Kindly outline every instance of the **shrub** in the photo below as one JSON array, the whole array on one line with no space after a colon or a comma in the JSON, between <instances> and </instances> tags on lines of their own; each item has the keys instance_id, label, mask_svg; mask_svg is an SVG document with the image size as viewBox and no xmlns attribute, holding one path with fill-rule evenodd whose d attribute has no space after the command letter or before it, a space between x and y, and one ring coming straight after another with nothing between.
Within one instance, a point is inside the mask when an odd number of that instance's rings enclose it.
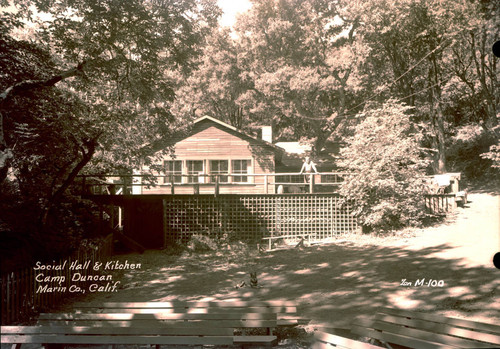
<instances>
[{"instance_id":1,"label":"shrub","mask_svg":"<svg viewBox=\"0 0 500 349\"><path fill-rule=\"evenodd\" d=\"M500 141L499 141L495 144L491 145L488 152L481 154L481 158L486 159L488 159L492 161L492 167L495 168L500 168Z\"/></svg>"},{"instance_id":2,"label":"shrub","mask_svg":"<svg viewBox=\"0 0 500 349\"><path fill-rule=\"evenodd\" d=\"M354 136L347 139L347 146L341 151L342 159L339 164L346 172L350 173L342 185L340 191L347 201L352 201L361 223L370 229L377 228L383 230L389 230L411 225L419 225L421 220L425 215L423 195L423 186L425 174L429 161L422 158L419 143L420 137L410 119L409 107L395 101L391 100L379 107L370 109L360 116L365 119L355 127Z\"/></svg>"},{"instance_id":3,"label":"shrub","mask_svg":"<svg viewBox=\"0 0 500 349\"><path fill-rule=\"evenodd\" d=\"M200 234L193 234L191 237L190 241L188 243L187 248L192 252L206 252L213 251L217 250L218 247L216 242L208 236Z\"/></svg>"},{"instance_id":4,"label":"shrub","mask_svg":"<svg viewBox=\"0 0 500 349\"><path fill-rule=\"evenodd\" d=\"M491 132L487 132L481 127L477 125L467 125L458 129L456 133L451 139L447 151L447 159L449 170L456 172L461 172L464 177L473 182L484 180L485 178L498 176L498 171L494 168L500 166L500 152L496 145L498 140L495 134Z\"/></svg>"}]
</instances>

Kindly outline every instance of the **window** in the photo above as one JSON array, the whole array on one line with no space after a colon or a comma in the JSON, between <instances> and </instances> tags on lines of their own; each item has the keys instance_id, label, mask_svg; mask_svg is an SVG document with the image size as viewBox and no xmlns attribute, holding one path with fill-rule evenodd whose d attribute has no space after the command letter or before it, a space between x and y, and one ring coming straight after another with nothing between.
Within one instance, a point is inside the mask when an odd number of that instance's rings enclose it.
<instances>
[{"instance_id":1,"label":"window","mask_svg":"<svg viewBox=\"0 0 500 349\"><path fill-rule=\"evenodd\" d=\"M343 179L342 175L338 174L329 174L327 175L321 175L321 183L338 184L342 183L344 179Z\"/></svg>"},{"instance_id":2,"label":"window","mask_svg":"<svg viewBox=\"0 0 500 349\"><path fill-rule=\"evenodd\" d=\"M276 183L284 184L293 183L304 183L304 175L284 175L280 176L277 176L276 179Z\"/></svg>"},{"instance_id":3,"label":"window","mask_svg":"<svg viewBox=\"0 0 500 349\"><path fill-rule=\"evenodd\" d=\"M165 173L164 182L166 184L171 183L171 176L173 176L173 182L176 183L182 183L182 161L180 160L168 160L164 162Z\"/></svg>"},{"instance_id":4,"label":"window","mask_svg":"<svg viewBox=\"0 0 500 349\"><path fill-rule=\"evenodd\" d=\"M188 183L204 183L204 177L199 175L203 175L204 171L204 164L203 160L187 160L186 162L188 178Z\"/></svg>"},{"instance_id":5,"label":"window","mask_svg":"<svg viewBox=\"0 0 500 349\"><path fill-rule=\"evenodd\" d=\"M214 183L216 182L216 176L214 175L219 175L219 182L222 183L227 183L228 181L228 160L210 160L210 174L212 175L210 178L211 182Z\"/></svg>"},{"instance_id":6,"label":"window","mask_svg":"<svg viewBox=\"0 0 500 349\"><path fill-rule=\"evenodd\" d=\"M246 176L238 176L236 175L243 174L248 174L248 169L250 168L251 160L232 160L232 164L231 162L232 167L233 181L235 183L247 183L248 181L248 177Z\"/></svg>"}]
</instances>

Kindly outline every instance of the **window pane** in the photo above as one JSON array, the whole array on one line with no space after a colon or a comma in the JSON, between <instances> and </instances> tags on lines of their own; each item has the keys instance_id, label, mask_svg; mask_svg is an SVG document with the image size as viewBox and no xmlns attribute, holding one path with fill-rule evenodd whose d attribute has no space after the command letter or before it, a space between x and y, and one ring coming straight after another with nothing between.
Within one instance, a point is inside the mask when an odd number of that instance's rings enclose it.
<instances>
[{"instance_id":1,"label":"window pane","mask_svg":"<svg viewBox=\"0 0 500 349\"><path fill-rule=\"evenodd\" d=\"M227 183L228 181L228 160L210 160L210 170L212 175L219 175L219 182L222 183ZM216 176L211 176L210 178L211 182L215 183L216 181Z\"/></svg>"},{"instance_id":2,"label":"window pane","mask_svg":"<svg viewBox=\"0 0 500 349\"><path fill-rule=\"evenodd\" d=\"M203 161L201 160L187 160L186 162L188 175L190 175L188 178L188 182L191 183L196 183L203 182L203 180L199 181L200 177L203 173Z\"/></svg>"},{"instance_id":3,"label":"window pane","mask_svg":"<svg viewBox=\"0 0 500 349\"><path fill-rule=\"evenodd\" d=\"M234 175L241 174L248 174L248 169L250 166L250 160L232 160L232 172ZM237 183L241 183L248 182L248 177L246 176L233 176L233 182Z\"/></svg>"},{"instance_id":4,"label":"window pane","mask_svg":"<svg viewBox=\"0 0 500 349\"><path fill-rule=\"evenodd\" d=\"M182 161L180 160L166 160L168 161L164 161L165 175L164 179L164 183L168 184L171 180L171 176L173 176L174 182L175 183L181 183L182 181Z\"/></svg>"}]
</instances>

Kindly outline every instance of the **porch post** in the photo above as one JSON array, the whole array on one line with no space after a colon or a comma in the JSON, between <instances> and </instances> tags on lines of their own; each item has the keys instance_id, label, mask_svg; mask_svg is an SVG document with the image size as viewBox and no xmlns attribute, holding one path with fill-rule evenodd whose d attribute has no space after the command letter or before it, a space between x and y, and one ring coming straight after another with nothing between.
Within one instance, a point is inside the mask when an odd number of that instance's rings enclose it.
<instances>
[{"instance_id":1,"label":"porch post","mask_svg":"<svg viewBox=\"0 0 500 349\"><path fill-rule=\"evenodd\" d=\"M163 248L166 248L167 246L168 225L167 210L167 206L166 199L162 199L162 218L163 238ZM173 182L172 184L172 189L173 187Z\"/></svg>"},{"instance_id":2,"label":"porch post","mask_svg":"<svg viewBox=\"0 0 500 349\"><path fill-rule=\"evenodd\" d=\"M220 185L219 187L220 181L220 176L218 175L216 175L215 190L215 196L218 196L219 195Z\"/></svg>"},{"instance_id":3,"label":"porch post","mask_svg":"<svg viewBox=\"0 0 500 349\"><path fill-rule=\"evenodd\" d=\"M135 195L142 194L142 179L141 172L138 170L134 169L133 171L133 175L139 175L137 176L132 178L132 194Z\"/></svg>"}]
</instances>

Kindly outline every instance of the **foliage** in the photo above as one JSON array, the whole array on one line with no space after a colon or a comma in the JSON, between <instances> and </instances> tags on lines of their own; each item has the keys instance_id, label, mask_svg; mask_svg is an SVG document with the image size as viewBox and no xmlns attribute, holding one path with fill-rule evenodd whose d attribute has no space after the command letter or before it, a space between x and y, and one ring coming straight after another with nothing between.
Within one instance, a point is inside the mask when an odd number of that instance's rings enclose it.
<instances>
[{"instance_id":1,"label":"foliage","mask_svg":"<svg viewBox=\"0 0 500 349\"><path fill-rule=\"evenodd\" d=\"M3 125L6 131L5 140L12 145L14 156L9 179L5 186L10 187L9 194L18 196L12 203L19 201L31 208L30 220L33 225L29 230L34 231L44 210L74 166L81 160L82 153L90 144L93 125L85 123L85 114L89 111L89 107L73 94L68 91L55 88L34 89L18 96L14 96L2 102L2 114L5 118ZM55 64L49 52L33 44L2 37L2 52L0 64L10 74L3 74L0 87L4 88L18 81L43 79L55 73Z\"/></svg>"},{"instance_id":2,"label":"foliage","mask_svg":"<svg viewBox=\"0 0 500 349\"><path fill-rule=\"evenodd\" d=\"M36 200L26 200L18 195L18 188L13 187L14 183L6 180L0 186L0 209L2 213L0 221L0 231L2 242L0 249L2 272L28 266L37 260L49 260L66 256L72 251L82 246L82 239L89 241L94 241L102 235L109 233L108 229L102 229L99 219L98 210L92 202L73 197L67 199L54 210L48 223L46 231L39 230L37 215L40 211L40 207Z\"/></svg>"},{"instance_id":3,"label":"foliage","mask_svg":"<svg viewBox=\"0 0 500 349\"><path fill-rule=\"evenodd\" d=\"M244 128L248 121L245 117L248 112L243 109L239 99L251 86L244 76L241 65L238 59L238 51L234 41L230 37L229 30L215 30L207 39L207 43L196 69L186 80L182 75L177 76L179 86L176 92L177 99L173 106L173 112L184 119L189 119L209 115L236 127L240 129Z\"/></svg>"},{"instance_id":4,"label":"foliage","mask_svg":"<svg viewBox=\"0 0 500 349\"><path fill-rule=\"evenodd\" d=\"M355 211L359 216L361 223L366 226L383 230L395 229L405 226L418 224L424 213L423 204L423 184L428 161L422 159L419 144L420 136L410 118L409 112L411 108L393 100L389 101L379 106L372 106L359 116L364 119L355 127L354 136L347 139L347 147L341 150L342 159L339 164L345 171L351 173L345 180L341 187L340 193L345 196L346 200L353 200L355 207Z\"/></svg>"},{"instance_id":5,"label":"foliage","mask_svg":"<svg viewBox=\"0 0 500 349\"><path fill-rule=\"evenodd\" d=\"M348 19L340 24L335 21L337 10L329 1L322 0L302 1L291 0L281 1L259 1L255 0L251 9L245 16L240 17L232 34L225 30L216 31L210 36L196 70L186 79L179 79L178 98L174 111L184 118L192 118L207 114L227 122L241 129L254 130L260 125L273 125L276 138L295 140L308 137L319 151L343 119L335 116L342 114L359 93L356 66L364 55L362 47L344 37L337 40L336 36L342 31L350 28L351 23Z\"/></svg>"},{"instance_id":6,"label":"foliage","mask_svg":"<svg viewBox=\"0 0 500 349\"><path fill-rule=\"evenodd\" d=\"M77 241L95 227L74 224L85 215L73 203L74 198L68 193L78 174L93 171L126 172L140 164L152 163L159 147L168 151L174 118L169 109L174 97L173 83L166 72L174 70L186 75L193 69L206 35L216 23L220 11L212 0L196 0L179 2L138 0L122 1L69 0L65 1L39 0L34 2L18 0L16 14L2 11L2 22L0 32L0 181L14 199L6 204L5 213L30 209L29 224L23 225L1 216L2 230L12 231L18 234L39 235L30 242L47 241L43 246L55 252L62 244L50 242L53 237ZM23 34L22 20L30 24L32 36L29 42L16 39L14 35ZM92 212L92 206L85 205Z\"/></svg>"},{"instance_id":7,"label":"foliage","mask_svg":"<svg viewBox=\"0 0 500 349\"><path fill-rule=\"evenodd\" d=\"M450 139L450 143L447 148L447 156L450 168L454 172L461 172L469 182L475 182L479 180L485 180L489 177L495 176L496 173L494 169L495 165L498 166L495 161L495 145L498 141L494 134L486 131L478 125L471 124L458 128L455 135Z\"/></svg>"},{"instance_id":8,"label":"foliage","mask_svg":"<svg viewBox=\"0 0 500 349\"><path fill-rule=\"evenodd\" d=\"M492 167L496 168L500 168L500 142L496 144L491 145L488 152L481 154L482 158L491 160L493 162Z\"/></svg>"},{"instance_id":9,"label":"foliage","mask_svg":"<svg viewBox=\"0 0 500 349\"><path fill-rule=\"evenodd\" d=\"M169 110L174 94L172 83L165 71L178 69L186 74L192 69L205 37L215 23L219 11L212 0L188 1L173 3L168 1L152 2L140 0L122 1L109 0L103 1L84 0L74 1L39 0L33 3L38 13L46 13L45 20L37 19L32 15L33 8L19 0L19 13L33 20L38 29L32 46L42 48L46 53L46 58L35 62L43 64L48 61L52 62L52 74L46 74L32 81L18 76L10 76L10 84L0 86L4 90L2 104L9 103L9 99L31 90L53 86L58 82L58 89L85 106L86 110L73 120L73 126L79 130L92 145L72 164L74 172L79 172L97 153L105 168L115 163L119 168L131 168L151 157L159 145L167 146L170 133L169 125L173 118ZM1 141L5 138L8 148L17 143L11 129L5 128L6 134L0 133ZM32 61L22 67L29 69L37 64ZM67 177L69 183L75 178Z\"/></svg>"},{"instance_id":10,"label":"foliage","mask_svg":"<svg viewBox=\"0 0 500 349\"><path fill-rule=\"evenodd\" d=\"M453 134L451 125L466 124L471 120L482 122L484 127L491 129L496 123L494 110L499 103L496 79L498 69L490 49L485 43L498 41L498 23L494 24L494 5L486 2L421 0L417 1L407 0L392 2L381 0L370 0L349 6L345 5L350 16L359 16L361 24L357 33L370 49L362 75L364 86L376 92L377 99L398 98L415 108L415 115L425 129L423 141L426 147L434 149L428 154L434 161L434 172L446 172L446 143Z\"/></svg>"},{"instance_id":11,"label":"foliage","mask_svg":"<svg viewBox=\"0 0 500 349\"><path fill-rule=\"evenodd\" d=\"M420 0L406 0L391 2L384 0L355 1L297 0L253 0L251 9L237 20L233 33L221 30L213 33L204 49L205 56L198 61L196 70L186 79L178 77L178 98L174 112L187 120L206 114L219 118L237 127L252 130L258 125L273 125L275 139L283 141L307 140L316 152L321 151L327 140L339 140L349 134L350 126L357 121L354 116L372 100L381 103L393 97L414 107L415 122L419 122L422 132L421 146L427 149L427 157L433 160L433 172L438 173L457 167L453 157L447 169L448 146L455 128L473 123L498 136L496 113L500 100L497 81L498 66L488 44L498 40L498 8L489 2Z\"/></svg>"},{"instance_id":12,"label":"foliage","mask_svg":"<svg viewBox=\"0 0 500 349\"><path fill-rule=\"evenodd\" d=\"M236 28L242 66L245 70L245 74L252 82L252 87L238 99L245 109L249 111L253 120L272 125L276 128L277 137L287 140L297 140L304 137L313 140L315 153L321 151L325 142L345 119L343 115L349 107L354 104L360 93L356 71L365 54L362 49L353 39L352 33L356 26L350 19L338 21L338 8L329 1L320 0L302 1L293 0L275 1L254 0L252 8L246 16L239 19ZM342 31L349 31L350 35L341 36Z\"/></svg>"},{"instance_id":13,"label":"foliage","mask_svg":"<svg viewBox=\"0 0 500 349\"><path fill-rule=\"evenodd\" d=\"M206 252L213 251L217 250L217 245L215 241L208 236L207 235L199 234L193 234L187 246L188 250L192 252Z\"/></svg>"}]
</instances>

